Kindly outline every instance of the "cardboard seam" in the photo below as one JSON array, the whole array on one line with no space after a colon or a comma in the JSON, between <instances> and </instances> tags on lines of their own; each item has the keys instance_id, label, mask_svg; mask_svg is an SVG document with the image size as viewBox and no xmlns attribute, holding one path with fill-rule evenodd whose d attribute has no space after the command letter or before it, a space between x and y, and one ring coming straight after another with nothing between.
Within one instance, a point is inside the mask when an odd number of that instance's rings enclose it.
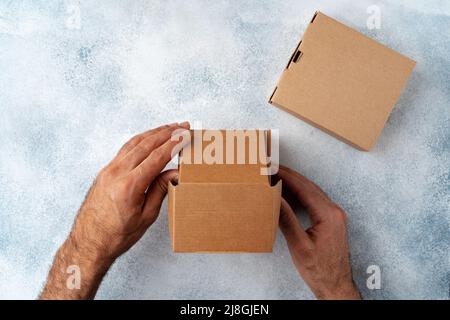
<instances>
[{"instance_id":1,"label":"cardboard seam","mask_svg":"<svg viewBox=\"0 0 450 320\"><path fill-rule=\"evenodd\" d=\"M176 248L175 241L175 217L175 203L176 191L176 187L170 182L168 183L172 184L172 188L171 197L172 195L171 204L171 209L169 213L170 214L172 215L172 229L171 238L172 250L175 251L175 246ZM169 229L170 231L170 227L169 225Z\"/></svg>"},{"instance_id":2,"label":"cardboard seam","mask_svg":"<svg viewBox=\"0 0 450 320\"><path fill-rule=\"evenodd\" d=\"M269 165L270 151L269 149L270 145L270 129L266 129L264 130L264 134L265 156L266 154L265 160L266 164L263 166L267 169L271 166ZM267 175L269 186L271 185L271 175Z\"/></svg>"},{"instance_id":3,"label":"cardboard seam","mask_svg":"<svg viewBox=\"0 0 450 320\"><path fill-rule=\"evenodd\" d=\"M272 249L273 251L274 236L275 220L275 216L273 208L274 208L274 201L272 198L272 220L271 237L270 241L272 244Z\"/></svg>"},{"instance_id":4,"label":"cardboard seam","mask_svg":"<svg viewBox=\"0 0 450 320\"><path fill-rule=\"evenodd\" d=\"M317 16L319 12L320 11L316 11L310 22L312 24Z\"/></svg>"},{"instance_id":5,"label":"cardboard seam","mask_svg":"<svg viewBox=\"0 0 450 320\"><path fill-rule=\"evenodd\" d=\"M266 183L256 182L214 182L183 182L182 185L197 185L201 184L216 185L231 185L229 184L238 185L245 185L249 186L258 185L266 185ZM271 187L270 184L269 187Z\"/></svg>"},{"instance_id":6,"label":"cardboard seam","mask_svg":"<svg viewBox=\"0 0 450 320\"><path fill-rule=\"evenodd\" d=\"M271 104L272 104L272 99L275 94L276 90L277 92L278 86L276 86L273 92L270 97L268 102Z\"/></svg>"},{"instance_id":7,"label":"cardboard seam","mask_svg":"<svg viewBox=\"0 0 450 320\"><path fill-rule=\"evenodd\" d=\"M174 251L176 246L176 242L175 244L176 239L175 234L176 230L175 226L176 222L175 209L175 204L176 190L173 190L173 197L172 202L173 200L172 208L173 210L172 215L172 222L173 224L172 229L173 227L172 234L173 239L172 244L172 250Z\"/></svg>"},{"instance_id":8,"label":"cardboard seam","mask_svg":"<svg viewBox=\"0 0 450 320\"><path fill-rule=\"evenodd\" d=\"M294 51L291 56L289 61L285 68L286 70L289 69L290 66L297 52L299 51L302 52L299 49L301 44L303 40L302 38L297 45Z\"/></svg>"},{"instance_id":9,"label":"cardboard seam","mask_svg":"<svg viewBox=\"0 0 450 320\"><path fill-rule=\"evenodd\" d=\"M188 250L184 249L186 250L177 250L173 252L177 253L181 253L200 254L225 254L223 255L230 254L238 254L245 253L258 254L262 254L273 253L273 248L271 251L263 250L256 251L252 250L224 250L220 251L210 250L198 250L192 251Z\"/></svg>"}]
</instances>

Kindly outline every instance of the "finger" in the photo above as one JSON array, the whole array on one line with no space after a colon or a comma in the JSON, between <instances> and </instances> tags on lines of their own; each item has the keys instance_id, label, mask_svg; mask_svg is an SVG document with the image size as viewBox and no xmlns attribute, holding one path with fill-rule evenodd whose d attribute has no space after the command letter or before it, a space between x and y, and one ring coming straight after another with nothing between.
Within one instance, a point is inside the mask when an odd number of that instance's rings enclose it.
<instances>
[{"instance_id":1,"label":"finger","mask_svg":"<svg viewBox=\"0 0 450 320\"><path fill-rule=\"evenodd\" d=\"M150 225L155 221L157 217L163 200L167 193L169 181L176 181L178 178L178 170L172 169L163 172L159 174L157 178L153 181L147 191L145 200L143 208L143 217Z\"/></svg>"},{"instance_id":2,"label":"finger","mask_svg":"<svg viewBox=\"0 0 450 320\"><path fill-rule=\"evenodd\" d=\"M150 135L145 138L132 149L128 153L121 161L120 164L123 168L131 170L135 168L150 155L152 151L156 149L170 139L174 131L181 128L189 128L189 123L183 123L179 124L165 128L158 132L154 134Z\"/></svg>"},{"instance_id":3,"label":"finger","mask_svg":"<svg viewBox=\"0 0 450 320\"><path fill-rule=\"evenodd\" d=\"M185 146L189 144L191 135L189 130L177 130L172 137L163 144L151 152L150 154L142 163L132 170L130 174L135 181L138 192L142 192L146 190L148 186L159 174L173 157Z\"/></svg>"},{"instance_id":4,"label":"finger","mask_svg":"<svg viewBox=\"0 0 450 320\"><path fill-rule=\"evenodd\" d=\"M284 187L294 194L302 206L306 208L313 224L315 224L328 217L330 207L333 203L328 197L317 185L300 174L290 169L280 165L278 176L282 179Z\"/></svg>"},{"instance_id":5,"label":"finger","mask_svg":"<svg viewBox=\"0 0 450 320\"><path fill-rule=\"evenodd\" d=\"M122 146L118 153L116 157L116 159L120 159L121 158L125 155L137 145L144 139L149 136L169 127L177 125L177 123L171 123L173 124L164 125L157 128L151 129L137 135L133 137Z\"/></svg>"},{"instance_id":6,"label":"finger","mask_svg":"<svg viewBox=\"0 0 450 320\"><path fill-rule=\"evenodd\" d=\"M280 216L279 225L282 232L287 242L289 247L294 247L308 245L310 240L308 235L301 224L296 217L294 212L291 207L283 197L281 200Z\"/></svg>"}]
</instances>

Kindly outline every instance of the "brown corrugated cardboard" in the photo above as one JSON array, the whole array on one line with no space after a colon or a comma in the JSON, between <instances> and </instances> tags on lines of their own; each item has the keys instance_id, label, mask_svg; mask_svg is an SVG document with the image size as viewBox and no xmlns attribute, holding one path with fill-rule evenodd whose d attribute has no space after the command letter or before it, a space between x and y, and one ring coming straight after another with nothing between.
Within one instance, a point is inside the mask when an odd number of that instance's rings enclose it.
<instances>
[{"instance_id":1,"label":"brown corrugated cardboard","mask_svg":"<svg viewBox=\"0 0 450 320\"><path fill-rule=\"evenodd\" d=\"M179 178L177 186L169 183L168 213L170 234L173 250L177 252L271 252L277 231L281 196L281 182L271 187L269 176L261 175L261 167L266 166L258 156L255 164L249 160L251 145L257 142L257 151L264 145L262 152L266 153L267 141L261 141L259 134L257 141L252 143L248 139L244 146L245 161L239 165L235 156L232 164L225 161L231 150L238 151L239 145L236 140L232 150L227 148L231 142L224 138L223 151L221 156L224 162L209 164L205 159L201 159L201 163L193 163L194 153L194 148L185 148L180 154L179 165ZM203 141L200 149L203 153L212 142ZM195 131L191 131L192 137L191 147L195 144ZM217 131L225 136L228 131ZM268 135L262 135L265 140ZM234 130L233 132L244 132Z\"/></svg>"},{"instance_id":2,"label":"brown corrugated cardboard","mask_svg":"<svg viewBox=\"0 0 450 320\"><path fill-rule=\"evenodd\" d=\"M307 28L303 37L282 74L269 102L359 149L367 151L373 147L415 64L412 60L382 45L318 11Z\"/></svg>"}]
</instances>

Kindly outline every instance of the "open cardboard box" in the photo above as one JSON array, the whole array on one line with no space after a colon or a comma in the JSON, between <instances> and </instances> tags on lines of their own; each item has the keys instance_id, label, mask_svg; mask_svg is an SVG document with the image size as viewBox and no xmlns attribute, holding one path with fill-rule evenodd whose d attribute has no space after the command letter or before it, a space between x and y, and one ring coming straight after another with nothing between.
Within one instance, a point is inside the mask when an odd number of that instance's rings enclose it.
<instances>
[{"instance_id":1,"label":"open cardboard box","mask_svg":"<svg viewBox=\"0 0 450 320\"><path fill-rule=\"evenodd\" d=\"M415 64L412 60L384 46L320 12L316 12L283 72L275 89L269 99L270 103L292 114L361 150L369 151L374 145Z\"/></svg>"},{"instance_id":2,"label":"open cardboard box","mask_svg":"<svg viewBox=\"0 0 450 320\"><path fill-rule=\"evenodd\" d=\"M256 151L258 155L262 154L267 159L270 142L270 133L266 131L252 130L234 130L230 131L220 130L206 131L191 131L191 143L180 152L179 161L179 177L177 186L169 182L168 201L168 214L170 234L173 250L177 252L272 252L278 226L281 195L281 181L271 186L271 176L262 174L262 170L269 165L258 156L256 161L250 161ZM246 134L256 133L256 139L245 138ZM214 154L213 161L200 155ZM223 137L222 144L212 145L218 142L218 134ZM225 138L229 134L233 139ZM211 139L212 134L215 138Z\"/></svg>"}]
</instances>

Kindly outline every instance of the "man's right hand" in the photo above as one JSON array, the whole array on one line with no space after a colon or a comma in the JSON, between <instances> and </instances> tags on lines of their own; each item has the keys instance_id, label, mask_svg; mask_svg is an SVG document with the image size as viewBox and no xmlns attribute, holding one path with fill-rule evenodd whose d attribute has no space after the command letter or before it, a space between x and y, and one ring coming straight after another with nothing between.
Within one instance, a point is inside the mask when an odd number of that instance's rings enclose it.
<instances>
[{"instance_id":1,"label":"man's right hand","mask_svg":"<svg viewBox=\"0 0 450 320\"><path fill-rule=\"evenodd\" d=\"M189 143L189 139L179 141L182 132L188 130L190 126L188 122L176 123L147 131L134 137L126 143L114 158L99 174L96 179L79 211L69 236L59 249L56 255L45 286L40 299L90 299L94 297L102 279L115 260L137 242L158 217L162 202L167 192L168 182L177 179L177 170L169 170L161 172L170 160L185 144ZM77 288L68 288L67 281L68 276L67 269L78 266L80 281Z\"/></svg>"},{"instance_id":2,"label":"man's right hand","mask_svg":"<svg viewBox=\"0 0 450 320\"><path fill-rule=\"evenodd\" d=\"M292 197L294 201L298 201L307 211L311 221L311 227L305 230L296 217L291 205L283 197L281 205L280 220L279 224L286 240L296 269L318 299L361 299L360 293L353 282L350 265L346 223L346 213L327 196L317 185L298 173L286 167L281 167L277 175L283 180L283 187Z\"/></svg>"}]
</instances>

